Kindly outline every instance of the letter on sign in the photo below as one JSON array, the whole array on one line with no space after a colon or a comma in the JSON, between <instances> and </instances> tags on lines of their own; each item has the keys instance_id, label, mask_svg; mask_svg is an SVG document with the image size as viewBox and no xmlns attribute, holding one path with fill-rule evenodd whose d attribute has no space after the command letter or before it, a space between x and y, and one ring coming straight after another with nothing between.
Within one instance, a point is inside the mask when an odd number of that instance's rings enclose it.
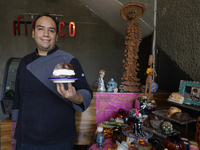
<instances>
[{"instance_id":1,"label":"letter on sign","mask_svg":"<svg viewBox=\"0 0 200 150\"><path fill-rule=\"evenodd\" d=\"M24 18L21 14L19 17L18 15L17 22L17 28L15 25L15 21L13 21L13 22L14 35L16 35L16 30L18 30L18 35L20 35L20 29L19 20L20 18Z\"/></svg>"}]
</instances>

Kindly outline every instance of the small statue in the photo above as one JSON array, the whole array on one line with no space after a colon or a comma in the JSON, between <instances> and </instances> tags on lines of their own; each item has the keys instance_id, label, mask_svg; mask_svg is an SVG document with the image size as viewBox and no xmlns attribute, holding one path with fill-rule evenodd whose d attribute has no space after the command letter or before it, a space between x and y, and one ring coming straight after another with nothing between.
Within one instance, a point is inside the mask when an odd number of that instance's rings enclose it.
<instances>
[{"instance_id":1,"label":"small statue","mask_svg":"<svg viewBox=\"0 0 200 150\"><path fill-rule=\"evenodd\" d=\"M147 98L147 102L149 102L151 93L152 83L153 82L152 79L153 76L157 77L157 73L156 73L155 69L152 68L153 59L153 55L149 55L149 60L148 65L151 66L147 69L146 73L147 73L146 83L145 90L145 95L144 93L145 97L147 94L147 90L149 86L149 90Z\"/></svg>"},{"instance_id":2,"label":"small statue","mask_svg":"<svg viewBox=\"0 0 200 150\"><path fill-rule=\"evenodd\" d=\"M116 86L113 90L114 93L117 93L118 92L118 88Z\"/></svg>"},{"instance_id":3,"label":"small statue","mask_svg":"<svg viewBox=\"0 0 200 150\"><path fill-rule=\"evenodd\" d=\"M100 75L99 80L98 87L97 91L106 91L104 81L103 79L105 74L105 70L100 70L99 73Z\"/></svg>"},{"instance_id":4,"label":"small statue","mask_svg":"<svg viewBox=\"0 0 200 150\"><path fill-rule=\"evenodd\" d=\"M125 86L124 85L120 85L119 88L120 92L124 92L125 90Z\"/></svg>"},{"instance_id":5,"label":"small statue","mask_svg":"<svg viewBox=\"0 0 200 150\"><path fill-rule=\"evenodd\" d=\"M114 80L114 78L110 78L112 79L108 82L107 87L107 91L109 92L113 92L115 87L119 86L118 85Z\"/></svg>"},{"instance_id":6,"label":"small statue","mask_svg":"<svg viewBox=\"0 0 200 150\"><path fill-rule=\"evenodd\" d=\"M165 122L163 122L161 126L161 128L164 132L164 134L168 135L172 133L173 131L173 127L171 123L167 121Z\"/></svg>"},{"instance_id":7,"label":"small statue","mask_svg":"<svg viewBox=\"0 0 200 150\"><path fill-rule=\"evenodd\" d=\"M136 119L132 130L133 131L131 132L137 136L144 136L142 130L142 124L140 120L138 119Z\"/></svg>"}]
</instances>

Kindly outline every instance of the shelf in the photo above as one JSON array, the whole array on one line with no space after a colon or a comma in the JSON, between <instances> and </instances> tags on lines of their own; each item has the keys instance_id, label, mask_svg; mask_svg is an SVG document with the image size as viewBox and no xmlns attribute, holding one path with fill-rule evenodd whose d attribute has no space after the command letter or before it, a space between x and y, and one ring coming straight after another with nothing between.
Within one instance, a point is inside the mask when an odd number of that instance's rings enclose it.
<instances>
[{"instance_id":1,"label":"shelf","mask_svg":"<svg viewBox=\"0 0 200 150\"><path fill-rule=\"evenodd\" d=\"M151 112L156 115L164 118L171 121L178 123L182 125L194 122L196 122L196 119L192 118L191 117L189 121L181 121L174 119L170 117L166 117L166 114L167 110L163 109L165 110L158 110Z\"/></svg>"},{"instance_id":2,"label":"shelf","mask_svg":"<svg viewBox=\"0 0 200 150\"><path fill-rule=\"evenodd\" d=\"M144 128L150 131L154 134L160 137L165 138L169 135L164 134L163 130L159 129L160 130L157 130L151 127L141 126ZM180 134L180 132L174 129L173 132L176 132Z\"/></svg>"},{"instance_id":3,"label":"shelf","mask_svg":"<svg viewBox=\"0 0 200 150\"><path fill-rule=\"evenodd\" d=\"M198 111L200 111L200 107L196 106L192 106L187 104L183 104L185 103L181 104L175 103L170 101L171 104L179 106L193 110Z\"/></svg>"}]
</instances>

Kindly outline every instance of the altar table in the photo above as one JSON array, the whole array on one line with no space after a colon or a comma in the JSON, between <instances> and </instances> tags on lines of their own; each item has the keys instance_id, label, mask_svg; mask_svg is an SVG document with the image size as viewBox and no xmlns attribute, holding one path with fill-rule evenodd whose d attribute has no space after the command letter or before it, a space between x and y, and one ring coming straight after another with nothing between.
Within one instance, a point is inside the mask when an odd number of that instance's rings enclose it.
<instances>
[{"instance_id":1,"label":"altar table","mask_svg":"<svg viewBox=\"0 0 200 150\"><path fill-rule=\"evenodd\" d=\"M140 97L140 93L117 93L101 92L97 92L96 95L96 123L97 125L102 122L104 121L108 121L112 118L114 118L116 111L117 113L119 109L124 109L127 114L129 110L133 108L134 108L135 104L135 99L138 97Z\"/></svg>"}]
</instances>

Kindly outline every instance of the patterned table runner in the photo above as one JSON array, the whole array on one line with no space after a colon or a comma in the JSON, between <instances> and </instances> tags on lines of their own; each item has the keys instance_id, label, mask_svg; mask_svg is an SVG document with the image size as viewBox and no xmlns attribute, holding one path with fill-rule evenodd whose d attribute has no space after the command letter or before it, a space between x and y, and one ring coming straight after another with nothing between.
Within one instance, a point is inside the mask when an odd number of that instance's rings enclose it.
<instances>
[{"instance_id":1,"label":"patterned table runner","mask_svg":"<svg viewBox=\"0 0 200 150\"><path fill-rule=\"evenodd\" d=\"M111 93L97 92L96 95L96 123L97 125L102 122L104 121L108 121L115 116L115 113L120 109L124 109L128 115L128 111L133 108L134 108L135 104L135 99L138 97L140 97L140 93Z\"/></svg>"}]
</instances>

